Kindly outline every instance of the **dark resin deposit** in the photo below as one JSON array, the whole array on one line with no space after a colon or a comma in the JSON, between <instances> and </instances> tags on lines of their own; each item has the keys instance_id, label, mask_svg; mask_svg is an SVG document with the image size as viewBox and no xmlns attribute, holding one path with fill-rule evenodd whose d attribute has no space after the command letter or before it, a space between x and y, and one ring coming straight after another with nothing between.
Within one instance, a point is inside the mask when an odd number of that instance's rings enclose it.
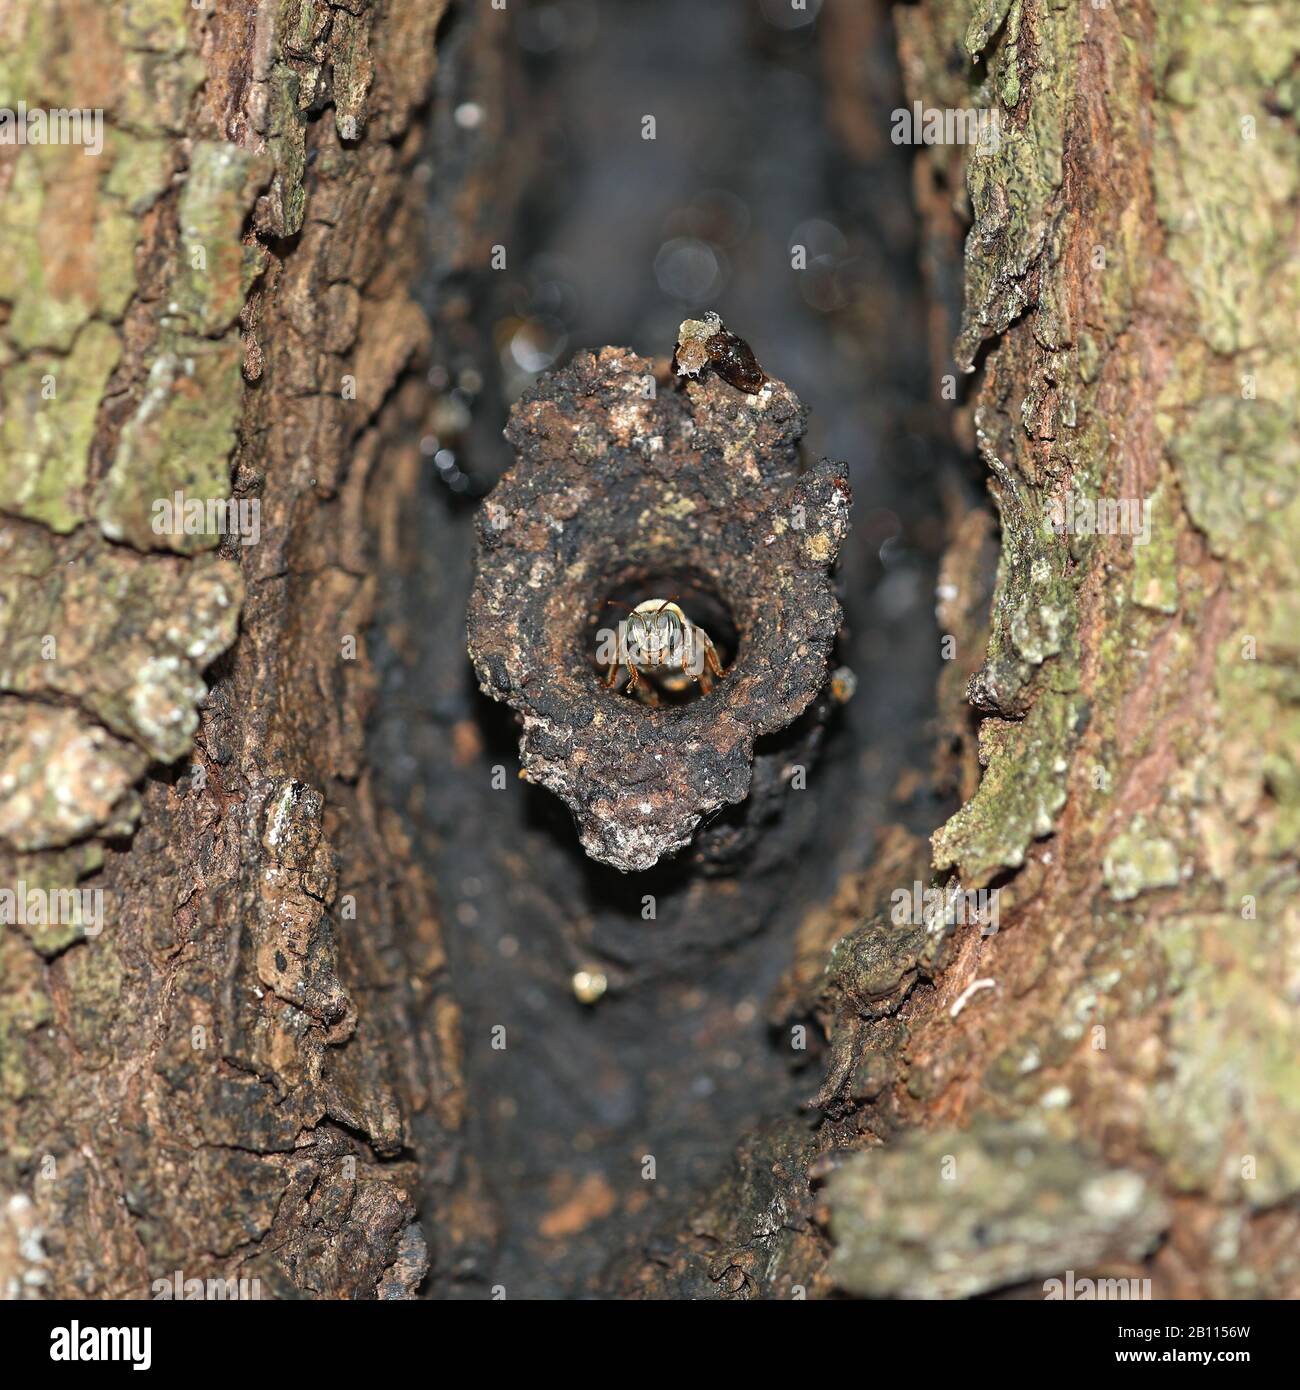
<instances>
[{"instance_id":1,"label":"dark resin deposit","mask_svg":"<svg viewBox=\"0 0 1300 1390\"><path fill-rule=\"evenodd\" d=\"M771 378L749 395L714 374L678 387L650 361L622 349L605 348L540 381L513 409L506 433L518 459L478 515L478 568L468 615L469 648L483 691L515 708L522 720L522 775L558 794L572 808L583 847L591 857L625 872L647 869L688 844L701 820L750 792L755 739L791 726L822 691L842 615L830 576L848 526L849 492L844 465L824 460L801 474L798 451L805 411L789 387ZM601 685L593 634L619 619L607 600L631 587L653 594L696 593L727 612L739 638L723 680L692 702L653 710Z\"/></svg>"}]
</instances>

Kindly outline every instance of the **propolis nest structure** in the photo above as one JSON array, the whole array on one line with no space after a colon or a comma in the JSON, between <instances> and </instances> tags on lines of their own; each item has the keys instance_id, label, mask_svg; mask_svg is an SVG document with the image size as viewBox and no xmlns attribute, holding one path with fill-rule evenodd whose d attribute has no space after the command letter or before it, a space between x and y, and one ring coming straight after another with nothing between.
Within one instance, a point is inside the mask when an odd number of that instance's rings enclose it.
<instances>
[{"instance_id":1,"label":"propolis nest structure","mask_svg":"<svg viewBox=\"0 0 1300 1390\"><path fill-rule=\"evenodd\" d=\"M801 472L798 449L806 412L787 385L769 378L748 392L690 357L674 373L624 349L607 347L541 379L512 410L506 433L518 460L479 510L477 575L468 611L468 647L483 691L514 708L521 720L521 776L548 788L570 806L586 854L623 872L646 870L688 844L703 818L749 794L756 741L798 720L825 685L842 616L831 574L847 530L850 498L845 465L824 460ZM619 617L609 606L612 595L688 590L726 618L735 631L724 678L708 693L685 703L652 708L604 686L595 658L597 631Z\"/></svg>"}]
</instances>

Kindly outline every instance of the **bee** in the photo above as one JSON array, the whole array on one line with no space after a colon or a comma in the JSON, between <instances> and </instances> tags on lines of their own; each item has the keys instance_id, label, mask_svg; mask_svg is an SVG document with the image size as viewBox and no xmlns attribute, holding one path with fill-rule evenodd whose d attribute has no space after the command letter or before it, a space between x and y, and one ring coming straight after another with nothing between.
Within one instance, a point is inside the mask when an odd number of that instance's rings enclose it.
<instances>
[{"instance_id":1,"label":"bee","mask_svg":"<svg viewBox=\"0 0 1300 1390\"><path fill-rule=\"evenodd\" d=\"M650 707L659 707L659 697L652 681L640 673L654 671L655 680L666 692L680 693L696 682L705 695L724 673L712 640L702 627L692 622L674 600L653 598L639 603L619 625L613 648L603 659L609 667L604 683L608 689L615 685L621 668L626 667L629 677L625 694L637 692Z\"/></svg>"}]
</instances>

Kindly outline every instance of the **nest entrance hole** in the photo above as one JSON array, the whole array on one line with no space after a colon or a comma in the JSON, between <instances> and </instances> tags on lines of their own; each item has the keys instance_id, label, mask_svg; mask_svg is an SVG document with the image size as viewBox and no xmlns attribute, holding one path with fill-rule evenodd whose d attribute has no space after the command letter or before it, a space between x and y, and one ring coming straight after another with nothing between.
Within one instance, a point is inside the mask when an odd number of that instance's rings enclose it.
<instances>
[{"instance_id":1,"label":"nest entrance hole","mask_svg":"<svg viewBox=\"0 0 1300 1390\"><path fill-rule=\"evenodd\" d=\"M687 567L642 567L628 570L611 583L599 597L585 639L587 658L603 683L609 672L608 660L620 622L626 622L637 605L650 600L673 602L689 621L707 632L725 676L737 657L742 639L730 609L708 577ZM706 696L705 683L642 667L638 686L629 697L649 707L656 697L660 706L681 706ZM623 667L608 693L613 697L628 698L629 677Z\"/></svg>"}]
</instances>

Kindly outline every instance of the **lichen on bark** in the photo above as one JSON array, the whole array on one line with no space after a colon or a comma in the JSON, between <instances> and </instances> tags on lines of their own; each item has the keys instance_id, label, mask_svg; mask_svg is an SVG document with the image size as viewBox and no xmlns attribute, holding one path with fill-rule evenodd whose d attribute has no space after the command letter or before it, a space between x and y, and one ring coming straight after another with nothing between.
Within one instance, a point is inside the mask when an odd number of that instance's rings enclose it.
<instances>
[{"instance_id":1,"label":"lichen on bark","mask_svg":"<svg viewBox=\"0 0 1300 1390\"><path fill-rule=\"evenodd\" d=\"M1295 42L1279 6L1093 8L1024 3L972 25L988 77L973 97L997 92L1002 129L1017 132L995 157L968 159L973 225L965 247L967 298L957 362L983 358L973 417L1002 525L1002 559L985 664L971 697L991 715L980 735L985 772L977 795L935 835L935 864L975 881L1028 860L1007 885L999 934L963 950L952 987L977 974L999 983L964 1015L979 1053L1010 1042L983 1075L942 1065L957 1043L936 1012L914 1032L911 1056L947 1078L930 1100L973 1114L1011 1102L1017 1112L1048 1103L1074 1134L1109 1132L1112 1156L1145 1167L1149 1182L1223 1204L1218 1230L1233 1229L1232 1255L1209 1251L1197 1277L1163 1253L1153 1262L1164 1291L1230 1293L1292 1290L1295 1271L1241 1258L1251 1241L1244 1214L1294 1197L1300 1179L1287 1136L1297 1132L1296 1024L1275 966L1296 950L1283 831L1295 818L1295 580L1295 336L1300 286L1279 271L1280 248L1297 222L1295 160L1285 155ZM956 79L932 61L936 34L955 21L926 5L898 15L904 64L931 105L960 101ZM1066 491L1073 502L1123 498L1150 503L1150 536L1082 534L1057 525ZM1197 1219L1182 1207L1172 1245L1196 1246ZM1127 1099L1158 1071L1163 1078L1146 1104ZM1061 1028L1086 1000L1089 1027ZM1164 998L1174 1023L1160 1030L1154 1012ZM1011 983L1034 981L1028 1010ZM1033 938L1046 935L1057 947L1041 959Z\"/></svg>"},{"instance_id":2,"label":"lichen on bark","mask_svg":"<svg viewBox=\"0 0 1300 1390\"><path fill-rule=\"evenodd\" d=\"M154 1278L257 1276L266 1296L410 1297L427 1267L409 1145L438 1069L439 1119L423 1125L428 1152L437 1151L457 1083L455 1062L438 1060L455 1020L434 1040L407 1019L412 989L427 991L442 969L435 918L417 874L395 886L393 836L372 802L361 764L369 558L362 518L387 395L426 331L409 297L411 208L399 144L431 75L438 4L328 6L264 0L241 11L171 0L135 0L125 7L21 1L6 8L0 103L103 108L103 154L37 145L4 153L0 341L0 549L4 556L0 677L0 884L53 897L77 888L104 898L101 920L4 920L0 1004L0 1184L9 1221L38 1232L19 1243L0 1238L0 1282L28 1293L148 1297ZM177 495L260 507L260 536L154 527L155 507ZM421 923L399 945L399 911ZM403 56L383 72L374 54Z\"/></svg>"}]
</instances>

